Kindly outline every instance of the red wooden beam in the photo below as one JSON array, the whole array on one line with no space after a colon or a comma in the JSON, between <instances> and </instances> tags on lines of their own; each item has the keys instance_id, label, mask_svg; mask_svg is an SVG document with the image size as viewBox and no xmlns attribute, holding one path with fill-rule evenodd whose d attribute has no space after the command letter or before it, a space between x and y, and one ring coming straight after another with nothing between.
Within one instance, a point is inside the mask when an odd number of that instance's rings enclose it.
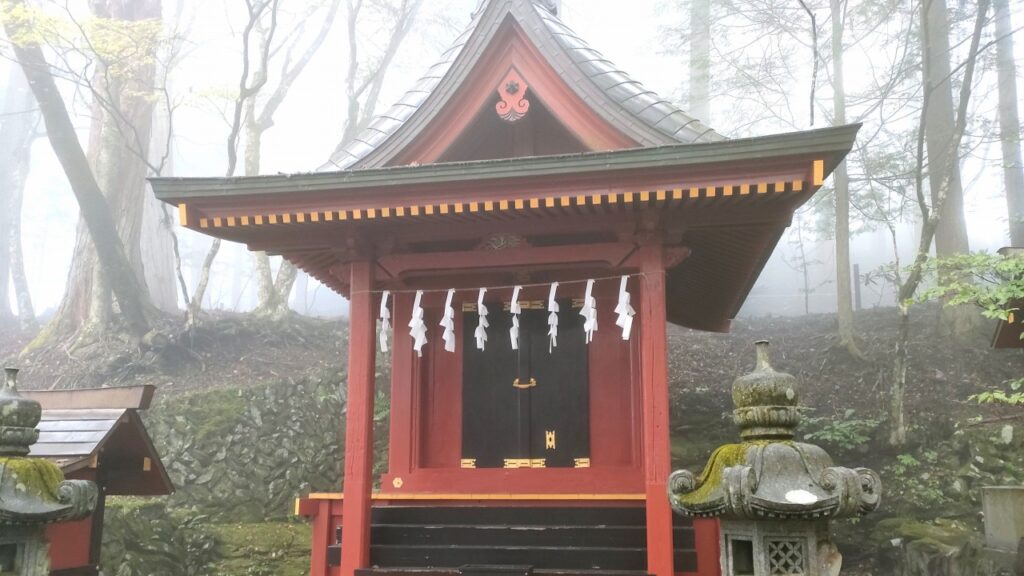
<instances>
[{"instance_id":1,"label":"red wooden beam","mask_svg":"<svg viewBox=\"0 0 1024 576\"><path fill-rule=\"evenodd\" d=\"M601 263L611 267L619 267L637 248L635 244L623 242L532 248L514 248L498 251L479 250L455 252L439 252L416 254L398 254L381 257L377 264L392 277L399 277L407 273L415 271L473 270L507 268L528 266L532 268L552 264L581 263Z\"/></svg>"},{"instance_id":2,"label":"red wooden beam","mask_svg":"<svg viewBox=\"0 0 1024 576\"><path fill-rule=\"evenodd\" d=\"M355 570L370 566L370 533L373 451L373 424L375 368L376 321L373 311L374 298L371 292L373 285L373 262L365 260L350 263L350 318L348 384L346 423L343 524L344 542L342 552L341 575L354 576Z\"/></svg>"},{"instance_id":3,"label":"red wooden beam","mask_svg":"<svg viewBox=\"0 0 1024 576\"><path fill-rule=\"evenodd\" d=\"M641 248L638 254L641 264L643 287L640 318L641 364L643 461L646 499L648 572L657 576L670 576L674 574L672 514L667 497L667 481L670 471L670 443L667 374L667 335L665 293L665 276L663 248L660 244L651 244Z\"/></svg>"}]
</instances>

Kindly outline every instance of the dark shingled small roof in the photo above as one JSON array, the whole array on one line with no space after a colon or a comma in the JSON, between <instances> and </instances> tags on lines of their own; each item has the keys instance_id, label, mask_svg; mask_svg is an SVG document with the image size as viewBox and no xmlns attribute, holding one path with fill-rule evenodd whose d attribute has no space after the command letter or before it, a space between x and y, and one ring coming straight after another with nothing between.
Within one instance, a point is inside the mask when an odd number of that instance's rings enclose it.
<instances>
[{"instance_id":1,"label":"dark shingled small roof","mask_svg":"<svg viewBox=\"0 0 1024 576\"><path fill-rule=\"evenodd\" d=\"M632 78L591 47L560 20L544 2L535 0L485 0L474 14L468 28L414 86L392 107L378 116L355 139L333 155L320 171L345 170L385 166L439 111L462 82L507 17L511 16L578 95L612 124L643 146L719 141L725 138Z\"/></svg>"}]
</instances>

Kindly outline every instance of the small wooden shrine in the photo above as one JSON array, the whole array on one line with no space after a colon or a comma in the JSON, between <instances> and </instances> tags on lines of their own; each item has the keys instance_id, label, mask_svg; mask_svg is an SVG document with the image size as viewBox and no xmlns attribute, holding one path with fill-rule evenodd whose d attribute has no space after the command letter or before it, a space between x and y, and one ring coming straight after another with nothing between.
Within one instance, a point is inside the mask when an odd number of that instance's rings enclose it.
<instances>
[{"instance_id":1,"label":"small wooden shrine","mask_svg":"<svg viewBox=\"0 0 1024 576\"><path fill-rule=\"evenodd\" d=\"M857 125L730 141L621 72L559 21L554 3L537 0L482 1L467 31L415 87L316 173L243 178L154 178L156 197L177 207L182 226L284 257L350 300L344 492L304 496L296 511L313 519L312 575L390 574L413 568L445 573L618 570L655 574L719 574L717 521L673 518L667 497L670 457L666 322L703 330L726 331L796 209L813 195L855 142ZM388 471L372 478L376 358L386 348L391 367Z\"/></svg>"},{"instance_id":2,"label":"small wooden shrine","mask_svg":"<svg viewBox=\"0 0 1024 576\"><path fill-rule=\"evenodd\" d=\"M54 576L91 576L99 573L105 504L107 496L155 496L172 494L174 488L141 418L139 411L148 409L155 391L154 385L66 390L24 391L21 396L41 404L41 419L38 425L39 439L31 448L29 456L47 460L59 467L67 479L91 481L99 488L95 509L85 518L53 524L47 527L46 536L50 543L50 568Z\"/></svg>"}]
</instances>

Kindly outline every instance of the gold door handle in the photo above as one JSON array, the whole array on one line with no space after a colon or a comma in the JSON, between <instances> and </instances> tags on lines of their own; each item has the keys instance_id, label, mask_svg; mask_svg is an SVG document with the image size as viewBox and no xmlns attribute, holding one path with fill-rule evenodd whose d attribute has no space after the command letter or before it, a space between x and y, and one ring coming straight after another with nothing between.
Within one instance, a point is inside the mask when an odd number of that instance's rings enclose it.
<instances>
[{"instance_id":1,"label":"gold door handle","mask_svg":"<svg viewBox=\"0 0 1024 576\"><path fill-rule=\"evenodd\" d=\"M528 382L522 384L518 378L516 378L513 383L513 386L518 389L527 389L535 387L537 385L537 381L531 377Z\"/></svg>"}]
</instances>

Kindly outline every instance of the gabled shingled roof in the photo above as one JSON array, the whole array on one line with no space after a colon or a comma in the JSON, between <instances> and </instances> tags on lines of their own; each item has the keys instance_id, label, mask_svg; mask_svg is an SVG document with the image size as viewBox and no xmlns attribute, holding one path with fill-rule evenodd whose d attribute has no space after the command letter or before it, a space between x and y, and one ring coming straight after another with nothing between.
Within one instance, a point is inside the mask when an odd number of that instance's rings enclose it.
<instances>
[{"instance_id":1,"label":"gabled shingled roof","mask_svg":"<svg viewBox=\"0 0 1024 576\"><path fill-rule=\"evenodd\" d=\"M475 13L468 28L416 84L392 107L375 118L365 130L335 154L319 171L345 170L386 166L437 114L466 78L505 20L511 17L574 91L607 121L642 146L719 141L724 137L648 89L617 67L573 32L540 0L485 0Z\"/></svg>"}]
</instances>

